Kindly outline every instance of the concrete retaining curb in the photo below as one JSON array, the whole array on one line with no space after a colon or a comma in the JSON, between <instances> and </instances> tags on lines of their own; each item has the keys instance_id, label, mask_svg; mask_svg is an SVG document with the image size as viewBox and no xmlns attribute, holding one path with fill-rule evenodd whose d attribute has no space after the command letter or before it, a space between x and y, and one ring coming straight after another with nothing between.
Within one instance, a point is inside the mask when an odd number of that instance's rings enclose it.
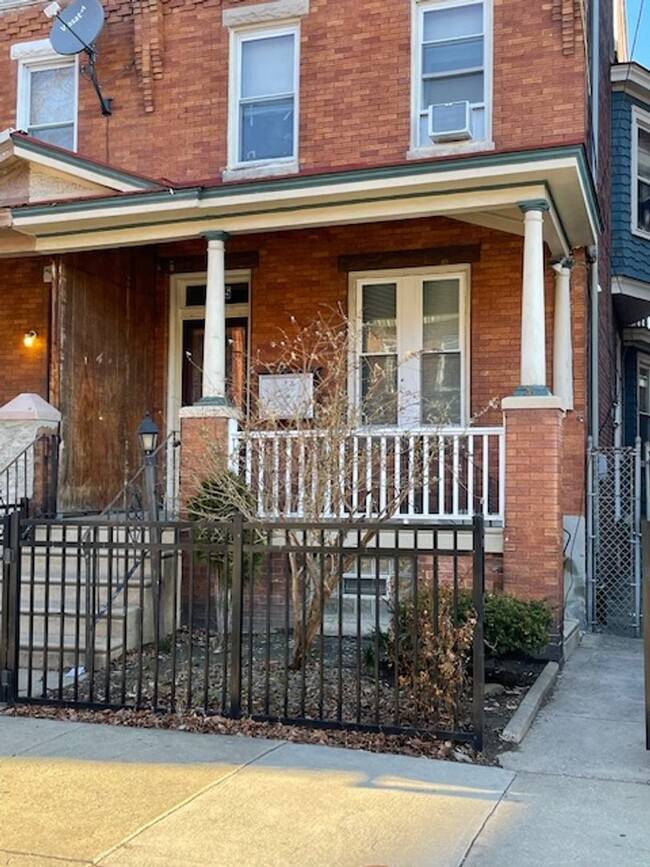
<instances>
[{"instance_id":1,"label":"concrete retaining curb","mask_svg":"<svg viewBox=\"0 0 650 867\"><path fill-rule=\"evenodd\" d=\"M542 703L555 684L559 670L558 662L548 662L539 676L524 698L521 704L500 736L501 740L510 743L519 744L522 740L530 727Z\"/></svg>"}]
</instances>

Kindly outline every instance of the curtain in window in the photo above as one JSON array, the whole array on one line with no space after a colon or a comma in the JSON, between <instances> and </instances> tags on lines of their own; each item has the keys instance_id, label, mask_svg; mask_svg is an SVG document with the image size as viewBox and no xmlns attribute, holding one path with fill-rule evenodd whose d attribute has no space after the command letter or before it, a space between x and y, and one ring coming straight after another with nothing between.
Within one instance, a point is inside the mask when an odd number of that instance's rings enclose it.
<instances>
[{"instance_id":1,"label":"curtain in window","mask_svg":"<svg viewBox=\"0 0 650 867\"><path fill-rule=\"evenodd\" d=\"M361 385L363 416L364 424L395 424L397 420L397 288L395 283L363 286L362 307L362 356Z\"/></svg>"},{"instance_id":2,"label":"curtain in window","mask_svg":"<svg viewBox=\"0 0 650 867\"><path fill-rule=\"evenodd\" d=\"M294 96L295 40L293 33L244 41L241 46L240 119L240 147L239 160L243 162L292 156L294 152Z\"/></svg>"},{"instance_id":3,"label":"curtain in window","mask_svg":"<svg viewBox=\"0 0 650 867\"><path fill-rule=\"evenodd\" d=\"M75 89L74 66L66 66L35 70L30 73L29 134L45 142L69 149L74 149L74 125L75 107L74 103Z\"/></svg>"}]
</instances>

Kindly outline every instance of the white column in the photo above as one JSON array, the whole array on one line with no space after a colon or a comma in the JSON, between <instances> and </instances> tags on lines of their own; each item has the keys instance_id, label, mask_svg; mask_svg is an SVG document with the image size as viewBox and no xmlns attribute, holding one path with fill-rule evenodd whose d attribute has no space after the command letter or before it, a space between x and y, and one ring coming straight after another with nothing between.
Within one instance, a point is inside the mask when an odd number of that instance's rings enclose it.
<instances>
[{"instance_id":1,"label":"white column","mask_svg":"<svg viewBox=\"0 0 650 867\"><path fill-rule=\"evenodd\" d=\"M524 213L524 249L521 330L520 383L516 393L527 394L549 394L546 382L544 275L543 220L543 212L548 210L548 204L542 200L519 203L520 210Z\"/></svg>"},{"instance_id":2,"label":"white column","mask_svg":"<svg viewBox=\"0 0 650 867\"><path fill-rule=\"evenodd\" d=\"M573 409L573 383L571 313L570 290L570 275L573 261L569 259L564 259L552 266L555 273L555 304L554 327L553 364L553 393L559 397L565 410Z\"/></svg>"},{"instance_id":3,"label":"white column","mask_svg":"<svg viewBox=\"0 0 650 867\"><path fill-rule=\"evenodd\" d=\"M226 333L225 310L225 242L229 236L224 232L206 233L208 266L207 271L202 392L201 403L218 404L227 405L226 390Z\"/></svg>"}]
</instances>

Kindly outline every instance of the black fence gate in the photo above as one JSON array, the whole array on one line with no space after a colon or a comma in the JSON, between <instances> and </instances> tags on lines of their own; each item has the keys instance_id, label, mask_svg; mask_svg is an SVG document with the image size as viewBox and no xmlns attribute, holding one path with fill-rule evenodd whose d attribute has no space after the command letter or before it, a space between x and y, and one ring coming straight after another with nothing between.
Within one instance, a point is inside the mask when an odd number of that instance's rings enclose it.
<instances>
[{"instance_id":1,"label":"black fence gate","mask_svg":"<svg viewBox=\"0 0 650 867\"><path fill-rule=\"evenodd\" d=\"M426 732L483 746L483 519L465 527L371 523L248 523L239 518L223 523L64 521L30 519L19 512L5 517L0 656L0 700L11 703L42 703L82 707L187 712L389 732Z\"/></svg>"}]
</instances>

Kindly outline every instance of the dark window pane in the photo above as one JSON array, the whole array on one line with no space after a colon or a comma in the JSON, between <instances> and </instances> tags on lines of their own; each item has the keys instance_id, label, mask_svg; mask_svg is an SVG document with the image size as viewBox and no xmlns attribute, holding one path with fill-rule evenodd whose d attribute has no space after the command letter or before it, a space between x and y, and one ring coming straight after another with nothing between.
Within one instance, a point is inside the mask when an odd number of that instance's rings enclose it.
<instances>
[{"instance_id":1,"label":"dark window pane","mask_svg":"<svg viewBox=\"0 0 650 867\"><path fill-rule=\"evenodd\" d=\"M206 296L206 285L194 285L186 287L186 296L185 305L189 307L201 307L205 306Z\"/></svg>"},{"instance_id":2,"label":"dark window pane","mask_svg":"<svg viewBox=\"0 0 650 867\"><path fill-rule=\"evenodd\" d=\"M393 282L388 284L368 285L363 287L362 307L362 352L380 353L382 352L393 353L397 351L396 286Z\"/></svg>"},{"instance_id":3,"label":"dark window pane","mask_svg":"<svg viewBox=\"0 0 650 867\"><path fill-rule=\"evenodd\" d=\"M293 98L245 104L241 106L241 129L240 162L275 158L288 157L294 155L294 117Z\"/></svg>"},{"instance_id":4,"label":"dark window pane","mask_svg":"<svg viewBox=\"0 0 650 867\"><path fill-rule=\"evenodd\" d=\"M431 105L462 101L467 101L471 103L482 103L484 99L484 77L482 72L424 80L423 85L423 108Z\"/></svg>"},{"instance_id":5,"label":"dark window pane","mask_svg":"<svg viewBox=\"0 0 650 867\"><path fill-rule=\"evenodd\" d=\"M248 303L248 282L239 282L237 283L226 283L225 288L225 299L227 304L243 304ZM185 290L185 307L204 307L206 302L206 288L205 284L187 286Z\"/></svg>"},{"instance_id":6,"label":"dark window pane","mask_svg":"<svg viewBox=\"0 0 650 867\"><path fill-rule=\"evenodd\" d=\"M646 231L650 231L650 184L645 183L640 181L638 185L638 227Z\"/></svg>"},{"instance_id":7,"label":"dark window pane","mask_svg":"<svg viewBox=\"0 0 650 867\"><path fill-rule=\"evenodd\" d=\"M479 38L467 41L425 45L423 49L423 74L438 74L474 68L483 68L483 38Z\"/></svg>"}]
</instances>

